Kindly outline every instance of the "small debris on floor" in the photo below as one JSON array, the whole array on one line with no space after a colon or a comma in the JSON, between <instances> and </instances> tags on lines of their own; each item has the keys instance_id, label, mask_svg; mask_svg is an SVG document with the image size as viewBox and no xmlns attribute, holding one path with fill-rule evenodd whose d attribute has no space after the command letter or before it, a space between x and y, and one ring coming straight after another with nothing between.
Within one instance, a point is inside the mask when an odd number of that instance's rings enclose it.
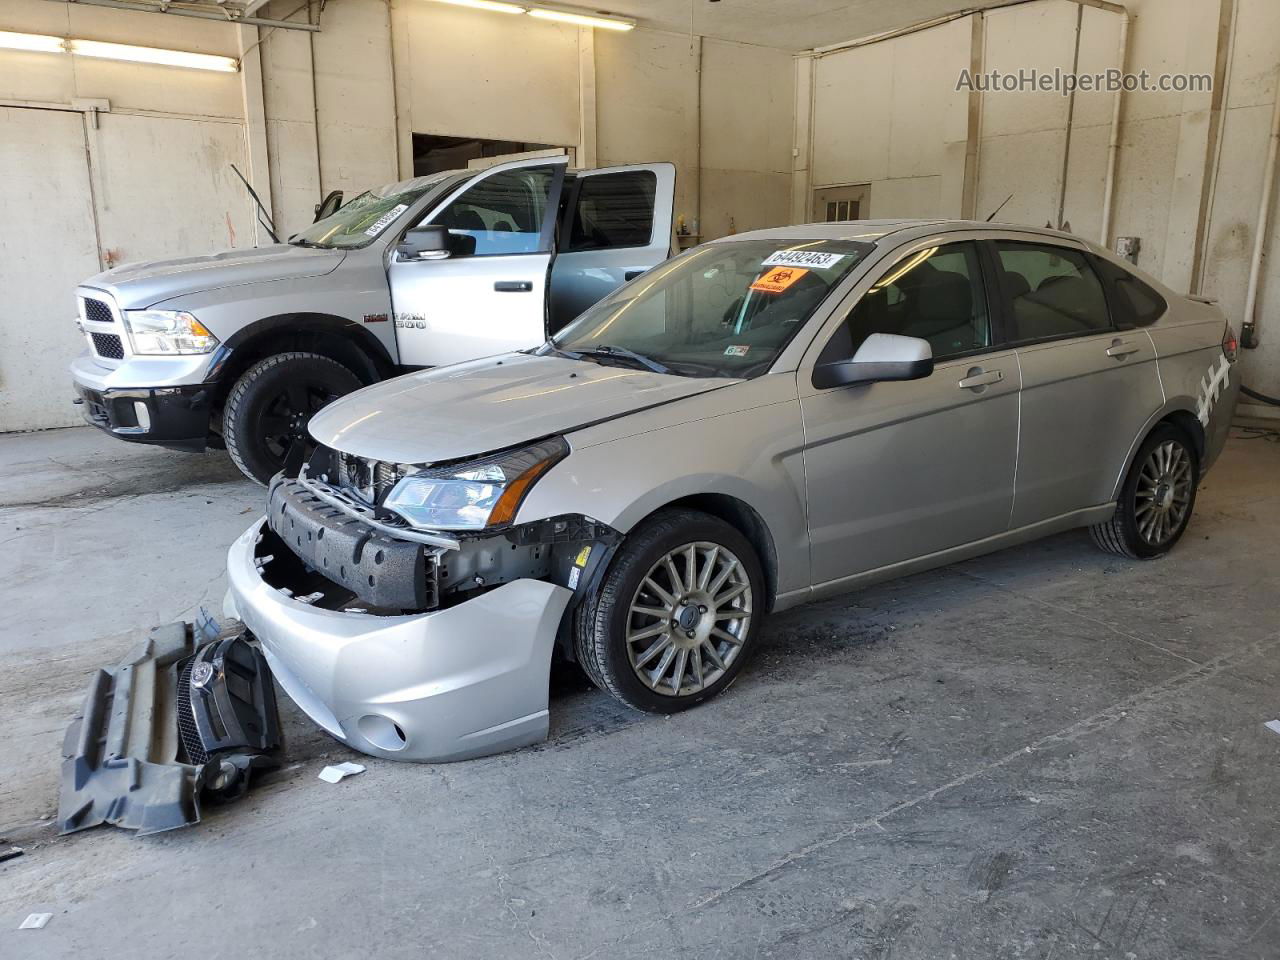
<instances>
[{"instance_id":1,"label":"small debris on floor","mask_svg":"<svg viewBox=\"0 0 1280 960\"><path fill-rule=\"evenodd\" d=\"M352 762L344 762L339 764L327 766L320 772L319 779L329 783L336 783L348 776L354 775L364 772L366 768L360 764Z\"/></svg>"},{"instance_id":2,"label":"small debris on floor","mask_svg":"<svg viewBox=\"0 0 1280 960\"><path fill-rule=\"evenodd\" d=\"M46 925L52 917L52 913L33 913L28 915L20 925L18 929L40 929L46 926Z\"/></svg>"},{"instance_id":3,"label":"small debris on floor","mask_svg":"<svg viewBox=\"0 0 1280 960\"><path fill-rule=\"evenodd\" d=\"M1271 720L1264 724L1265 727L1275 733L1280 734L1280 720Z\"/></svg>"},{"instance_id":4,"label":"small debris on floor","mask_svg":"<svg viewBox=\"0 0 1280 960\"><path fill-rule=\"evenodd\" d=\"M21 856L25 852L24 849L16 846L10 846L0 850L0 862L4 862L11 859Z\"/></svg>"}]
</instances>

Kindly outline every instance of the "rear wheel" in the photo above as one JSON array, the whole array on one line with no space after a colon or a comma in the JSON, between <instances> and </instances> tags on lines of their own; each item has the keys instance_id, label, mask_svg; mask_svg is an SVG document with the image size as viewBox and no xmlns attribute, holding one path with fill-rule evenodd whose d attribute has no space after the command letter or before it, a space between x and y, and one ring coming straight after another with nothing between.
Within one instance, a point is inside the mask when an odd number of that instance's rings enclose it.
<instances>
[{"instance_id":1,"label":"rear wheel","mask_svg":"<svg viewBox=\"0 0 1280 960\"><path fill-rule=\"evenodd\" d=\"M1166 422L1153 430L1139 450L1122 487L1116 511L1109 521L1090 527L1095 544L1106 551L1137 559L1151 559L1167 553L1182 536L1193 511L1199 479L1199 463L1194 445L1183 431Z\"/></svg>"},{"instance_id":2,"label":"rear wheel","mask_svg":"<svg viewBox=\"0 0 1280 960\"><path fill-rule=\"evenodd\" d=\"M688 708L719 693L734 681L750 653L764 610L764 589L760 564L751 545L736 529L715 517L691 510L662 511L627 536L605 577L597 601L580 610L576 632L578 659L595 684L633 707L652 712L671 713Z\"/></svg>"},{"instance_id":3,"label":"rear wheel","mask_svg":"<svg viewBox=\"0 0 1280 960\"><path fill-rule=\"evenodd\" d=\"M289 351L269 357L254 364L236 382L226 400L223 419L223 435L229 453L239 469L250 479L265 485L282 468L290 449L297 443L309 448L312 444L306 428L312 415L332 401L361 387L363 383L350 370L333 360L318 354Z\"/></svg>"}]
</instances>

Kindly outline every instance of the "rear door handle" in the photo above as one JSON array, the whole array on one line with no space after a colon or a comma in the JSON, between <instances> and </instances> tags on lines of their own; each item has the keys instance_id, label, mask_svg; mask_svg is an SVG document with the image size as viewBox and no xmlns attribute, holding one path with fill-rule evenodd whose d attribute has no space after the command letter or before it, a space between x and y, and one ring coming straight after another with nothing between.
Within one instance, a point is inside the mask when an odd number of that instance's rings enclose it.
<instances>
[{"instance_id":1,"label":"rear door handle","mask_svg":"<svg viewBox=\"0 0 1280 960\"><path fill-rule=\"evenodd\" d=\"M1137 352L1140 350L1140 346L1134 343L1115 340L1112 344L1106 351L1107 356L1118 359Z\"/></svg>"},{"instance_id":2,"label":"rear door handle","mask_svg":"<svg viewBox=\"0 0 1280 960\"><path fill-rule=\"evenodd\" d=\"M533 288L532 281L495 281L493 287L496 292L531 292Z\"/></svg>"},{"instance_id":3,"label":"rear door handle","mask_svg":"<svg viewBox=\"0 0 1280 960\"><path fill-rule=\"evenodd\" d=\"M979 368L974 368L969 371L969 375L958 381L958 388L969 389L980 388L1003 380L1003 373L999 370L995 370L984 372Z\"/></svg>"}]
</instances>

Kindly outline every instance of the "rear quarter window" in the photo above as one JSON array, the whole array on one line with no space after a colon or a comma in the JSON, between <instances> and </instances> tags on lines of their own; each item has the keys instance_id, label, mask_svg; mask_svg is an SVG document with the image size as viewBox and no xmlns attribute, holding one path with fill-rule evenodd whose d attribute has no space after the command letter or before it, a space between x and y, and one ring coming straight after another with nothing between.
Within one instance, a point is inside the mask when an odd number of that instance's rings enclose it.
<instances>
[{"instance_id":1,"label":"rear quarter window","mask_svg":"<svg viewBox=\"0 0 1280 960\"><path fill-rule=\"evenodd\" d=\"M1168 305L1166 300L1148 284L1121 266L1100 257L1092 257L1095 267L1102 278L1116 326L1122 329L1148 326L1154 323L1167 311Z\"/></svg>"}]
</instances>

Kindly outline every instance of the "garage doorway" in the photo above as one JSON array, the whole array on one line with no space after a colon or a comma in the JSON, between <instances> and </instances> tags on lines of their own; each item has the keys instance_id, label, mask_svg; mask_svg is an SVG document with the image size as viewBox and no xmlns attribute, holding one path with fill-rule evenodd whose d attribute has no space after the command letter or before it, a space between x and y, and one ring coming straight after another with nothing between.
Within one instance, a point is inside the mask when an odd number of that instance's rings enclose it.
<instances>
[{"instance_id":1,"label":"garage doorway","mask_svg":"<svg viewBox=\"0 0 1280 960\"><path fill-rule=\"evenodd\" d=\"M480 166L476 161L547 151L564 152L564 148L557 145L514 141L414 133L412 137L413 149L414 176L424 176L443 171Z\"/></svg>"},{"instance_id":2,"label":"garage doorway","mask_svg":"<svg viewBox=\"0 0 1280 960\"><path fill-rule=\"evenodd\" d=\"M869 200L870 184L859 184L819 188L814 191L813 217L815 222L837 222L862 219L866 217L869 209Z\"/></svg>"}]
</instances>

